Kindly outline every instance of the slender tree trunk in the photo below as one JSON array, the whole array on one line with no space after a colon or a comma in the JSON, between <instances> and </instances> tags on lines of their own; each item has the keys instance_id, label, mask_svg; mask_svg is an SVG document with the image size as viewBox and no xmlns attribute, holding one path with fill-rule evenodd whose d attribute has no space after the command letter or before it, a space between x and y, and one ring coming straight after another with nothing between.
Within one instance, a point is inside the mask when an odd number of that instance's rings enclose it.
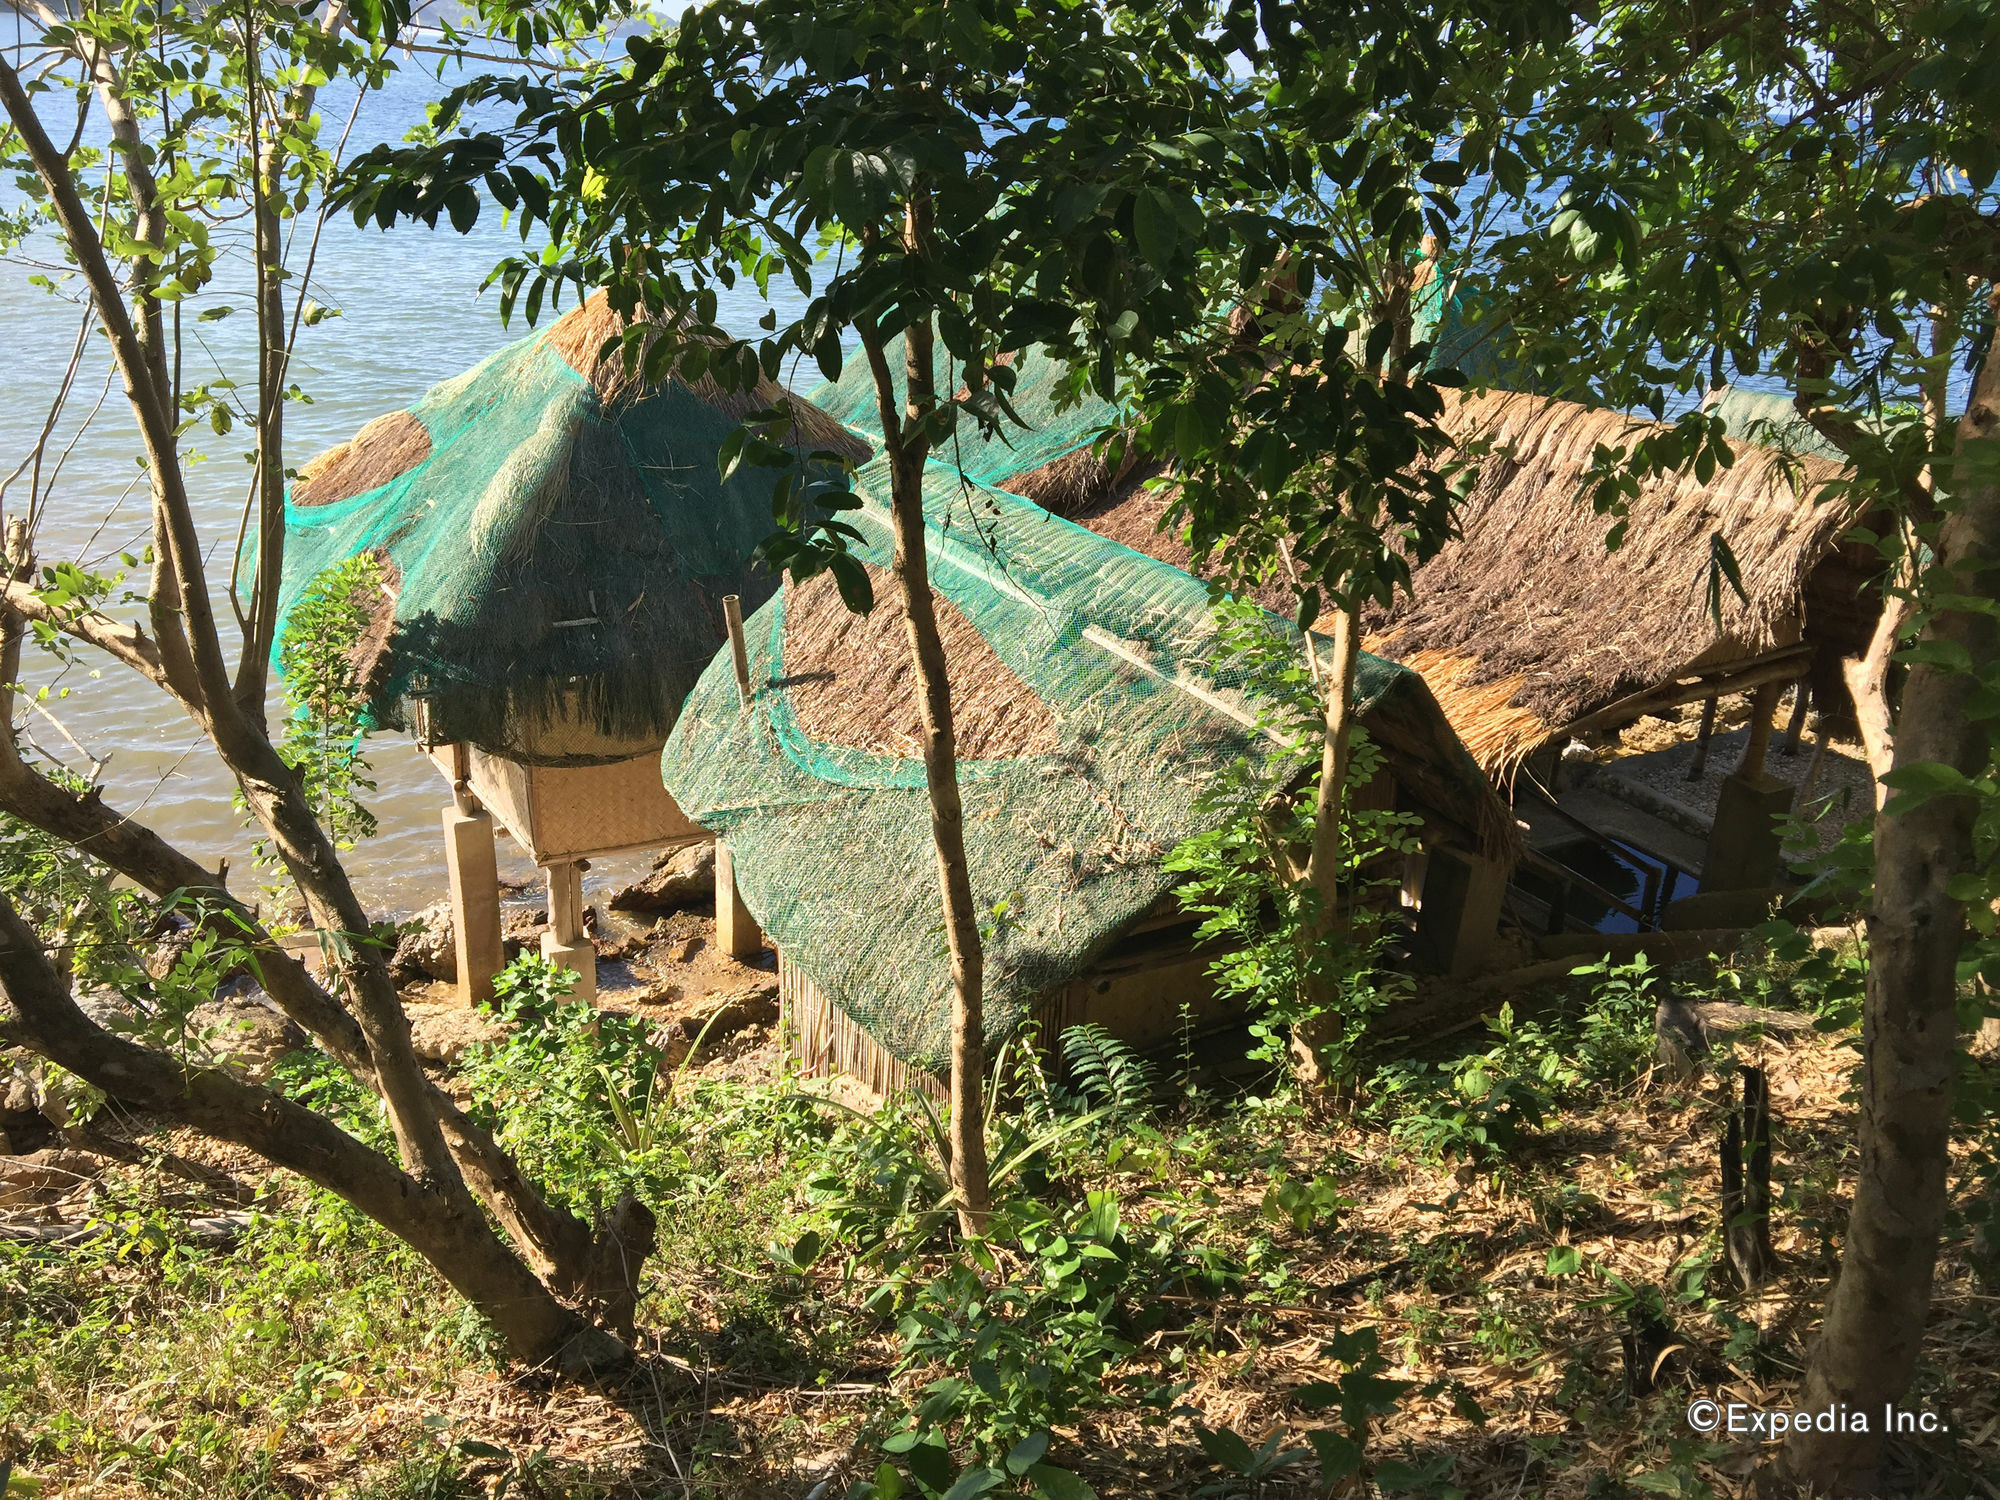
<instances>
[{"instance_id":1,"label":"slender tree trunk","mask_svg":"<svg viewBox=\"0 0 2000 1500\"><path fill-rule=\"evenodd\" d=\"M39 937L0 896L0 984L11 1013L0 1012L0 1041L26 1046L115 1097L241 1146L330 1190L411 1245L455 1288L492 1321L517 1357L534 1364L552 1363L569 1373L586 1373L625 1358L624 1346L562 1305L494 1236L470 1201L410 1176L318 1114L218 1068L187 1068L168 1055L102 1031L77 1008L41 950Z\"/></svg>"},{"instance_id":2,"label":"slender tree trunk","mask_svg":"<svg viewBox=\"0 0 2000 1500\"><path fill-rule=\"evenodd\" d=\"M261 725L265 720L269 659L275 640L277 604L282 579L284 536L283 404L286 373L281 224L272 196L279 190L276 143L265 140L259 124L264 94L257 32L248 27L251 53L248 86L253 207L253 269L256 280L259 403L253 499L258 550L234 688L240 712Z\"/></svg>"},{"instance_id":3,"label":"slender tree trunk","mask_svg":"<svg viewBox=\"0 0 2000 1500\"><path fill-rule=\"evenodd\" d=\"M1825 1493L1865 1489L1882 1455L1881 1412L1906 1394L1914 1374L1929 1309L1937 1243L1946 1203L1952 1084L1960 1047L1955 1009L1957 961L1964 934L1964 910L1948 889L1953 878L1973 867L1974 800L1941 796L1907 813L1890 807L1875 818L1875 891L1869 926L1859 1172L1839 1274L1808 1366L1801 1405L1816 1412L1838 1402L1869 1415L1868 1434L1794 1432L1783 1461L1790 1474ZM1921 640L1957 645L1971 656L1972 674L1921 662L1912 665L1903 691L1893 755L1897 768L1937 762L1976 776L1990 761L1986 730L1968 717L1968 699L1997 656L1994 622L1982 614L1941 608L1926 623ZM2000 479L1991 456L2000 440L2000 337L1994 341L1957 432L1958 504L1938 536L1938 593L1990 597L1996 592L1995 564L2000 555Z\"/></svg>"},{"instance_id":4,"label":"slender tree trunk","mask_svg":"<svg viewBox=\"0 0 2000 1500\"><path fill-rule=\"evenodd\" d=\"M92 219L13 67L0 56L0 100L49 193L60 228L92 293L141 435L152 479L157 562L151 606L158 647L88 621L90 633L110 638L110 649L170 691L211 739L307 903L315 925L340 948L334 968L399 1149L410 1175L465 1236L486 1240L474 1256L512 1260L529 1290L508 1293L546 1302L545 1320L570 1315L487 1226L458 1163L463 1153L484 1187L503 1194L523 1184L504 1154L449 1105L426 1078L411 1046L409 1024L383 956L368 939L371 926L334 848L305 798L296 775L271 746L260 712L248 715L234 694L211 604L201 548L177 455L172 406L158 347L157 305L136 297L137 319L123 297ZM531 1193L500 1216L516 1229L541 1232L551 1259L573 1249L577 1235ZM0 766L13 792L34 791L14 766ZM122 104L113 88L102 89L115 129ZM16 593L8 601L19 609L33 607L36 601ZM504 1328L502 1310L480 1306ZM458 1152L447 1144L447 1121Z\"/></svg>"},{"instance_id":5,"label":"slender tree trunk","mask_svg":"<svg viewBox=\"0 0 2000 1500\"><path fill-rule=\"evenodd\" d=\"M1342 605L1333 618L1333 661L1319 677L1322 690L1322 761L1316 797L1313 838L1305 876L1318 901L1310 938L1316 944L1332 941L1341 920L1345 794L1351 758L1354 687L1359 651L1358 605ZM1320 1051L1330 1035L1330 1009L1340 999L1324 972L1316 967L1309 975L1307 1001L1316 1014L1295 1027L1291 1051L1295 1073L1309 1088L1325 1085Z\"/></svg>"},{"instance_id":6,"label":"slender tree trunk","mask_svg":"<svg viewBox=\"0 0 2000 1500\"><path fill-rule=\"evenodd\" d=\"M890 462L894 570L922 707L926 779L950 960L953 994L950 1105L951 1180L958 1196L960 1228L968 1237L984 1234L990 1207L990 1185L984 1133L983 949L967 862L948 671L929 583L923 501L923 469L931 438L925 430L937 404L933 380L934 330L928 316L909 325L906 335L906 412L896 412L891 374L882 340L870 329L862 337L871 363ZM929 238L928 200L920 195L909 206L906 230L907 247L916 252Z\"/></svg>"}]
</instances>

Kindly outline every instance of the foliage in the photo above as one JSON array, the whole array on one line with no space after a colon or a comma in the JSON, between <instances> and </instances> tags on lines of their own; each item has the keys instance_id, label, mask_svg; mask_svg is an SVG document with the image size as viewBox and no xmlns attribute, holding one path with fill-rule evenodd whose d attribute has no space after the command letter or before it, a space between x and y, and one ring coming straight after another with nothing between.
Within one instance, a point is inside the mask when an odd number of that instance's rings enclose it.
<instances>
[{"instance_id":1,"label":"foliage","mask_svg":"<svg viewBox=\"0 0 2000 1500\"><path fill-rule=\"evenodd\" d=\"M338 848L345 850L374 833L377 820L360 802L357 794L374 789L362 747L367 728L368 687L359 679L355 655L386 580L383 564L369 551L335 564L312 579L287 617L278 660L284 680L285 715L279 753L299 774L305 796Z\"/></svg>"},{"instance_id":2,"label":"foliage","mask_svg":"<svg viewBox=\"0 0 2000 1500\"><path fill-rule=\"evenodd\" d=\"M470 1049L460 1068L483 1117L526 1170L548 1183L553 1195L586 1214L608 1210L621 1194L632 1191L651 1199L658 1182L672 1171L668 1144L657 1130L640 1130L638 1121L656 1119L655 1095L663 1105L672 1088L664 1039L645 1021L565 999L575 981L574 973L536 953L525 952L496 977L494 1005L486 1010L511 1028L503 1040Z\"/></svg>"},{"instance_id":3,"label":"foliage","mask_svg":"<svg viewBox=\"0 0 2000 1500\"><path fill-rule=\"evenodd\" d=\"M32 927L45 934L76 985L86 989L113 985L133 967L131 943L153 914L142 894L116 882L108 869L84 852L0 810L0 891ZM90 789L84 779L60 766L41 767L54 783L77 796L88 795Z\"/></svg>"},{"instance_id":4,"label":"foliage","mask_svg":"<svg viewBox=\"0 0 2000 1500\"><path fill-rule=\"evenodd\" d=\"M1227 950L1209 968L1219 993L1239 999L1252 1018L1253 1057L1281 1065L1301 1030L1316 1038L1327 1076L1350 1083L1358 1077L1370 1018L1394 1001L1404 981L1387 970L1381 956L1392 931L1373 898L1401 880L1393 857L1414 848L1417 815L1354 807L1346 797L1338 869L1346 907L1325 933L1318 887L1308 877L1300 851L1312 845L1318 763L1318 709L1311 675L1295 648L1256 606L1245 601L1217 600L1218 654L1268 706L1258 728L1279 735L1290 748L1292 775L1273 778L1285 784L1307 777L1298 790L1272 799L1267 786L1245 774L1224 778L1203 793L1212 829L1176 847L1164 867L1181 878L1180 903L1203 916L1195 937ZM1383 766L1382 754L1357 727L1352 733L1349 790L1366 787Z\"/></svg>"}]
</instances>

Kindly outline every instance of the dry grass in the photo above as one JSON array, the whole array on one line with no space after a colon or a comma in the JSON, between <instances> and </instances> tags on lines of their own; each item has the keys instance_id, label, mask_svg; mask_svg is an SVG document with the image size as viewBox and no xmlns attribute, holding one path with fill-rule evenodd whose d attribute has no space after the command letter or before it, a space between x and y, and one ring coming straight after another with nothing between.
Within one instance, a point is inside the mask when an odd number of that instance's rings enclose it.
<instances>
[{"instance_id":1,"label":"dry grass","mask_svg":"<svg viewBox=\"0 0 2000 1500\"><path fill-rule=\"evenodd\" d=\"M1031 470L1010 477L999 487L1030 500L1057 515L1078 519L1082 512L1100 503L1115 488L1141 480L1158 471L1156 464L1142 464L1136 445L1127 441L1117 465L1105 462L1094 444L1076 449Z\"/></svg>"},{"instance_id":2,"label":"dry grass","mask_svg":"<svg viewBox=\"0 0 2000 1500\"><path fill-rule=\"evenodd\" d=\"M375 418L358 430L354 437L314 457L299 467L289 496L294 507L312 507L328 505L366 493L414 469L430 457L432 446L428 431L412 411L398 410Z\"/></svg>"},{"instance_id":3,"label":"dry grass","mask_svg":"<svg viewBox=\"0 0 2000 1500\"><path fill-rule=\"evenodd\" d=\"M921 757L924 731L920 695L912 661L905 614L895 581L887 571L867 564L876 605L866 617L852 613L842 601L830 573L789 588L785 604L784 667L793 707L801 729L823 742L899 757ZM958 754L971 759L1022 757L1051 752L1058 742L1054 711L1003 663L974 625L944 597L933 594L933 605L946 657Z\"/></svg>"},{"instance_id":4,"label":"dry grass","mask_svg":"<svg viewBox=\"0 0 2000 1500\"><path fill-rule=\"evenodd\" d=\"M646 390L638 365L627 361L623 347L610 341L620 338L627 325L601 291L551 325L542 338L546 345L593 385L608 406L642 398ZM803 398L792 396L793 425L786 441L801 452L831 451L860 464L872 455L870 446ZM735 420L774 407L787 392L762 374L754 384L726 389L706 371L692 382L670 376L704 403ZM649 334L644 344L649 348L656 334Z\"/></svg>"}]
</instances>

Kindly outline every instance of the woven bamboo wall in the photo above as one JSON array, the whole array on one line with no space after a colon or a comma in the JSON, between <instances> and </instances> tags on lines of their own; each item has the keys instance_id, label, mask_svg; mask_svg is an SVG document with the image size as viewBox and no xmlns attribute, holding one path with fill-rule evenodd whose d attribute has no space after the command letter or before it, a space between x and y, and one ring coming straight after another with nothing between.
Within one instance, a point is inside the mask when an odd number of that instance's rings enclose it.
<instances>
[{"instance_id":1,"label":"woven bamboo wall","mask_svg":"<svg viewBox=\"0 0 2000 1500\"><path fill-rule=\"evenodd\" d=\"M657 750L605 765L574 767L531 766L473 749L469 753L471 789L537 864L642 849L659 849L705 837L704 832L685 817L661 783ZM451 775L451 746L433 749L430 756L449 779Z\"/></svg>"},{"instance_id":2,"label":"woven bamboo wall","mask_svg":"<svg viewBox=\"0 0 2000 1500\"><path fill-rule=\"evenodd\" d=\"M906 1066L872 1039L843 1012L829 1002L809 977L784 961L782 950L779 955L781 1027L788 1051L806 1077L850 1076L881 1098L907 1088L917 1088L940 1100L947 1096L944 1079Z\"/></svg>"},{"instance_id":3,"label":"woven bamboo wall","mask_svg":"<svg viewBox=\"0 0 2000 1500\"><path fill-rule=\"evenodd\" d=\"M1142 925L1086 975L1045 995L1032 1013L1032 1024L1049 1068L1057 1066L1057 1039L1068 1026L1098 1023L1139 1052L1168 1048L1185 1032L1198 1037L1235 1022L1240 1012L1217 996L1206 972L1212 955L1190 951L1183 930L1150 932ZM826 997L806 974L786 962L779 952L781 1025L787 1049L805 1077L849 1076L880 1098L914 1087L942 1101L948 1091L944 1077L908 1066L891 1054Z\"/></svg>"}]
</instances>

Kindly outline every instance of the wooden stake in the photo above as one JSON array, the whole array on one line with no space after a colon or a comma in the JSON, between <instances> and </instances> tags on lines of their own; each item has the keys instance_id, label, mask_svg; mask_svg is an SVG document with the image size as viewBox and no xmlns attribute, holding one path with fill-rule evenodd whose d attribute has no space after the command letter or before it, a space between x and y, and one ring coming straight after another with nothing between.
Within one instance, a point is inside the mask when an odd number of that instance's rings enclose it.
<instances>
[{"instance_id":1,"label":"wooden stake","mask_svg":"<svg viewBox=\"0 0 2000 1500\"><path fill-rule=\"evenodd\" d=\"M1719 699L1716 695L1705 699L1698 733L1696 750L1685 779L1691 782L1699 781L1704 774L1717 714Z\"/></svg>"},{"instance_id":2,"label":"wooden stake","mask_svg":"<svg viewBox=\"0 0 2000 1500\"><path fill-rule=\"evenodd\" d=\"M751 694L746 642L741 607L740 596L732 594L723 597L722 603L739 694L739 704L745 708L749 705Z\"/></svg>"},{"instance_id":3,"label":"wooden stake","mask_svg":"<svg viewBox=\"0 0 2000 1500\"><path fill-rule=\"evenodd\" d=\"M1729 1258L1745 1288L1754 1288L1773 1278L1778 1260L1770 1239L1770 1175L1771 1131L1767 1080L1761 1068L1743 1068L1743 1098L1740 1112L1732 1106L1721 1147L1722 1207L1725 1243Z\"/></svg>"},{"instance_id":4,"label":"wooden stake","mask_svg":"<svg viewBox=\"0 0 2000 1500\"><path fill-rule=\"evenodd\" d=\"M1782 682L1769 682L1759 687L1753 699L1748 739L1736 775L1752 779L1763 775L1773 728L1773 720L1782 691Z\"/></svg>"}]
</instances>

